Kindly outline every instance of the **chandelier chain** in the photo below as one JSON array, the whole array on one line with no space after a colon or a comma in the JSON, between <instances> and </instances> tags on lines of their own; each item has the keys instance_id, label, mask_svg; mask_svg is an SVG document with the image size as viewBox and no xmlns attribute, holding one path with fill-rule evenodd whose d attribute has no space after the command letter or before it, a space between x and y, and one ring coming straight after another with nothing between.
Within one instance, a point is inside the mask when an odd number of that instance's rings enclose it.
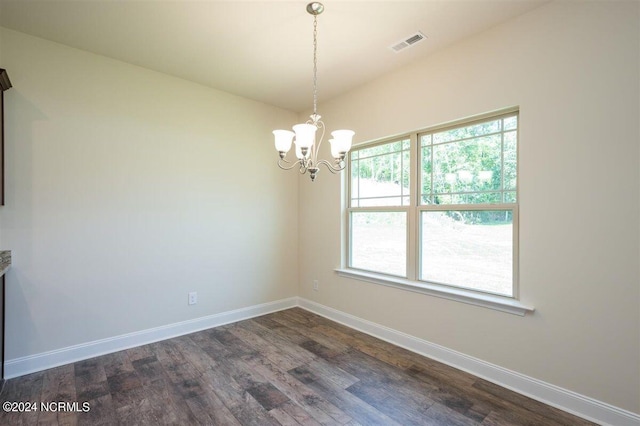
<instances>
[{"instance_id":1,"label":"chandelier chain","mask_svg":"<svg viewBox=\"0 0 640 426\"><path fill-rule=\"evenodd\" d=\"M317 15L314 15L313 34L313 48L314 46L313 55L313 114L316 115L317 113Z\"/></svg>"}]
</instances>

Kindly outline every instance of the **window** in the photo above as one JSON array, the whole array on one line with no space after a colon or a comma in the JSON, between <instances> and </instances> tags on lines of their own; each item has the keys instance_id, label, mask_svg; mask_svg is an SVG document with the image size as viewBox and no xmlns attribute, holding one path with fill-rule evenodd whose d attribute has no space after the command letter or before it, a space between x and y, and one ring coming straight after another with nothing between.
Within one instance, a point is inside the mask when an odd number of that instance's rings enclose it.
<instances>
[{"instance_id":1,"label":"window","mask_svg":"<svg viewBox=\"0 0 640 426\"><path fill-rule=\"evenodd\" d=\"M517 260L517 170L518 110L510 110L443 127L439 127L357 147L349 155L349 166L347 222L347 265L350 269L399 278L417 285L427 284L468 290L512 298L516 296Z\"/></svg>"}]
</instances>

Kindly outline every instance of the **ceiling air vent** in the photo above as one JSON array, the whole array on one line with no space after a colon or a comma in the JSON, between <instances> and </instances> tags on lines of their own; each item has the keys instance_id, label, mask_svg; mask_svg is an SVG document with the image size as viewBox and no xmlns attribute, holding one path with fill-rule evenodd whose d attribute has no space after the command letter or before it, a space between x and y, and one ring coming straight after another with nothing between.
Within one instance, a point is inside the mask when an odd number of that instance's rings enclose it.
<instances>
[{"instance_id":1,"label":"ceiling air vent","mask_svg":"<svg viewBox=\"0 0 640 426\"><path fill-rule=\"evenodd\" d=\"M417 32L390 46L390 49L397 53L425 39L427 37L420 32Z\"/></svg>"}]
</instances>

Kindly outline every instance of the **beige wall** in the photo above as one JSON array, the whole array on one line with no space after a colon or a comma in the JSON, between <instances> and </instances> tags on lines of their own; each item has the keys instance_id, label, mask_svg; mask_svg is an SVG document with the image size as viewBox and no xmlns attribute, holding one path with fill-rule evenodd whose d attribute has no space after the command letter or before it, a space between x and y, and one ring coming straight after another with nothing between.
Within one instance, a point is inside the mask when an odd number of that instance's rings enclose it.
<instances>
[{"instance_id":1,"label":"beige wall","mask_svg":"<svg viewBox=\"0 0 640 426\"><path fill-rule=\"evenodd\" d=\"M1 247L13 250L14 264L8 275L6 358L12 359L297 295L297 178L278 170L270 131L296 121L295 114L127 64L7 30L2 30L2 66L8 70L14 87L6 93L6 206L0 209ZM198 291L198 305L187 306L188 291Z\"/></svg>"},{"instance_id":2,"label":"beige wall","mask_svg":"<svg viewBox=\"0 0 640 426\"><path fill-rule=\"evenodd\" d=\"M639 144L640 18L637 2L554 2L444 50L418 64L373 82L318 108L330 130L345 127L354 129L359 143L509 106L520 105L520 267L521 301L536 308L535 314L521 317L460 303L339 277L332 270L340 265L340 179L323 172L313 184L302 176L299 189L300 257L300 296L472 356L640 414L640 208ZM311 291L313 279L320 280L320 291Z\"/></svg>"}]
</instances>

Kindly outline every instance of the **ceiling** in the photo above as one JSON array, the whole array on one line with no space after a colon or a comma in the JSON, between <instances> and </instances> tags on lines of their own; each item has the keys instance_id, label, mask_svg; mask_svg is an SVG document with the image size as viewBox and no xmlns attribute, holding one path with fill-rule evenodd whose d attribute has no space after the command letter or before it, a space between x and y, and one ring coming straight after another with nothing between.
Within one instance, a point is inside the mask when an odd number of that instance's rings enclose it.
<instances>
[{"instance_id":1,"label":"ceiling","mask_svg":"<svg viewBox=\"0 0 640 426\"><path fill-rule=\"evenodd\" d=\"M313 18L305 10L307 1L140 0L0 0L0 26L15 30L161 72L279 107L298 112L310 109L312 101L312 40ZM318 87L320 103L430 54L441 48L540 6L547 0L485 0L363 1L324 0L325 10L318 18ZM428 39L396 53L389 47L417 31L421 31Z\"/></svg>"}]
</instances>

